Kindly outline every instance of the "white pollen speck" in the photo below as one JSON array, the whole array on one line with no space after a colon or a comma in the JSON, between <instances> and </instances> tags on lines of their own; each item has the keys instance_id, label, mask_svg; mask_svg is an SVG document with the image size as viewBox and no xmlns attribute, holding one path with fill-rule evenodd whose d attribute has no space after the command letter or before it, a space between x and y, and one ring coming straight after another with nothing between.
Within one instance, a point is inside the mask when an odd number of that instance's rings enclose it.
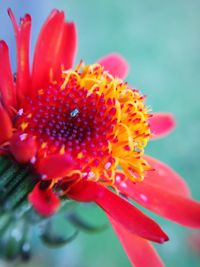
<instances>
[{"instance_id":1,"label":"white pollen speck","mask_svg":"<svg viewBox=\"0 0 200 267\"><path fill-rule=\"evenodd\" d=\"M120 182L121 180L121 178L118 174L115 179L116 179L116 182Z\"/></svg>"},{"instance_id":2,"label":"white pollen speck","mask_svg":"<svg viewBox=\"0 0 200 267\"><path fill-rule=\"evenodd\" d=\"M107 162L105 165L105 169L109 169L111 166L112 165L111 162Z\"/></svg>"},{"instance_id":3,"label":"white pollen speck","mask_svg":"<svg viewBox=\"0 0 200 267\"><path fill-rule=\"evenodd\" d=\"M18 110L17 114L20 116L22 116L24 111L22 107L21 109Z\"/></svg>"},{"instance_id":4,"label":"white pollen speck","mask_svg":"<svg viewBox=\"0 0 200 267\"><path fill-rule=\"evenodd\" d=\"M127 184L125 182L121 182L120 185L121 187L126 188L127 188Z\"/></svg>"},{"instance_id":5,"label":"white pollen speck","mask_svg":"<svg viewBox=\"0 0 200 267\"><path fill-rule=\"evenodd\" d=\"M25 133L24 133L19 136L20 140L20 141L24 141L27 137L27 134Z\"/></svg>"},{"instance_id":6,"label":"white pollen speck","mask_svg":"<svg viewBox=\"0 0 200 267\"><path fill-rule=\"evenodd\" d=\"M30 163L34 164L36 162L36 158L37 157L33 156L30 161Z\"/></svg>"},{"instance_id":7,"label":"white pollen speck","mask_svg":"<svg viewBox=\"0 0 200 267\"><path fill-rule=\"evenodd\" d=\"M88 174L88 178L94 178L95 177L95 173L93 172L89 172Z\"/></svg>"},{"instance_id":8,"label":"white pollen speck","mask_svg":"<svg viewBox=\"0 0 200 267\"><path fill-rule=\"evenodd\" d=\"M82 175L82 177L85 177L89 174L87 172L83 172Z\"/></svg>"},{"instance_id":9,"label":"white pollen speck","mask_svg":"<svg viewBox=\"0 0 200 267\"><path fill-rule=\"evenodd\" d=\"M44 179L48 178L47 177L46 173L45 175L44 173L41 178Z\"/></svg>"},{"instance_id":10,"label":"white pollen speck","mask_svg":"<svg viewBox=\"0 0 200 267\"><path fill-rule=\"evenodd\" d=\"M146 195L142 194L140 194L141 201L142 200L145 202L147 202L148 199Z\"/></svg>"}]
</instances>

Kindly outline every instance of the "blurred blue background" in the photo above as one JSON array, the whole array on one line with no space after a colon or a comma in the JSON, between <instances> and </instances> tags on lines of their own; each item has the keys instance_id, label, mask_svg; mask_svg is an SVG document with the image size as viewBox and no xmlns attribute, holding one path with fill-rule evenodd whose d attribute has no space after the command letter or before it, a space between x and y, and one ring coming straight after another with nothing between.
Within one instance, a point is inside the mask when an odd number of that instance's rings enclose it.
<instances>
[{"instance_id":1,"label":"blurred blue background","mask_svg":"<svg viewBox=\"0 0 200 267\"><path fill-rule=\"evenodd\" d=\"M112 1L103 0L99 1L95 0L60 0L54 1L40 0L0 0L0 38L6 40L10 45L12 63L14 67L15 49L13 31L6 12L8 6L12 8L18 18L28 11L33 16L32 48L41 25L51 9L55 7L66 11L67 19L75 21L78 29L78 54L76 62L82 59L87 63L93 63L100 57L110 52L116 51L122 54L129 62L130 70L127 81L148 96L147 103L154 111L168 111L175 114L177 121L177 128L173 134L162 140L149 144L147 152L169 164L185 178L191 188L194 197L200 201L200 179L199 175L200 149L199 135L200 131L200 37L200 0L173 0L166 1L134 0ZM8 264L8 266L75 267L131 267L129 262L112 230L110 228L101 233L93 235L85 234L80 234L74 242L64 248L56 250L49 249L40 244L37 238L34 238L35 249L33 261L24 265L18 262ZM165 261L167 267L189 267L200 267L200 255L195 254L186 243L189 230L148 213L156 219L169 234L171 241L161 246L156 246L160 254ZM94 207L80 207L79 212L94 223L104 223L106 219L101 211ZM65 224L61 221L63 231L65 235ZM6 267L8 263L2 262L0 266Z\"/></svg>"}]
</instances>

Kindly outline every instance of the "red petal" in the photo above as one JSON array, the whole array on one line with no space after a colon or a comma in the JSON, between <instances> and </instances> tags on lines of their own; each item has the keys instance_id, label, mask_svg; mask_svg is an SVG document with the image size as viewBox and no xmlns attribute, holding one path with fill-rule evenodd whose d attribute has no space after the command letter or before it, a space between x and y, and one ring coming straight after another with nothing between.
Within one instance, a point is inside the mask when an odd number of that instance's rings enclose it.
<instances>
[{"instance_id":1,"label":"red petal","mask_svg":"<svg viewBox=\"0 0 200 267\"><path fill-rule=\"evenodd\" d=\"M161 138L162 137L170 133L174 129L176 125L175 120L172 114L168 113L154 113L152 117L149 118L149 122L151 131L153 135L152 138L153 139Z\"/></svg>"},{"instance_id":2,"label":"red petal","mask_svg":"<svg viewBox=\"0 0 200 267\"><path fill-rule=\"evenodd\" d=\"M33 79L33 89L44 88L48 84L50 77L50 70L53 70L53 78L57 79L58 74L60 74L61 70L61 66L66 69L72 66L76 50L76 31L74 23L65 23L64 18L65 20L64 13L57 10L54 10L47 19L43 26L41 31L36 45L33 63L33 73L32 71Z\"/></svg>"},{"instance_id":3,"label":"red petal","mask_svg":"<svg viewBox=\"0 0 200 267\"><path fill-rule=\"evenodd\" d=\"M146 172L145 179L145 181L154 185L157 185L161 187L165 190L167 190L173 192L173 193L182 195L186 197L191 197L191 194L189 189L184 179L168 166L162 162L159 161L149 156L144 156L145 159L150 165L155 170L153 171Z\"/></svg>"},{"instance_id":4,"label":"red petal","mask_svg":"<svg viewBox=\"0 0 200 267\"><path fill-rule=\"evenodd\" d=\"M116 222L110 217L109 218L110 222L122 245L130 261L133 266L142 267L150 267L148 266L157 267L164 267L164 264L156 251L150 243L144 239L137 236L127 231L126 230L126 229Z\"/></svg>"},{"instance_id":5,"label":"red petal","mask_svg":"<svg viewBox=\"0 0 200 267\"><path fill-rule=\"evenodd\" d=\"M63 36L64 26L64 13L57 10L53 10L45 22L41 30L36 46L33 61L33 68L32 75L33 89L37 89L44 88L48 84L49 80L49 75L51 67L55 72L58 68L60 69L59 63L60 53L60 48Z\"/></svg>"},{"instance_id":6,"label":"red petal","mask_svg":"<svg viewBox=\"0 0 200 267\"><path fill-rule=\"evenodd\" d=\"M20 25L18 26L15 18L11 10L9 8L8 13L12 21L15 33L17 48L17 75L16 79L17 85L17 94L19 99L25 98L24 97L30 89L30 79L29 58L29 54L31 23L31 16L27 13L20 21Z\"/></svg>"},{"instance_id":7,"label":"red petal","mask_svg":"<svg viewBox=\"0 0 200 267\"><path fill-rule=\"evenodd\" d=\"M12 134L12 123L10 118L8 114L0 103L0 120L1 124L0 135L0 144L5 141L9 140L11 138Z\"/></svg>"},{"instance_id":8,"label":"red petal","mask_svg":"<svg viewBox=\"0 0 200 267\"><path fill-rule=\"evenodd\" d=\"M70 191L68 191L67 195L71 198L77 201L84 202L88 202L95 201L97 198L103 196L102 189L98 184L93 182L89 182L86 180L80 180L79 182L75 184L70 187Z\"/></svg>"},{"instance_id":9,"label":"red petal","mask_svg":"<svg viewBox=\"0 0 200 267\"><path fill-rule=\"evenodd\" d=\"M129 179L118 184L118 189L124 194L125 194L146 208L154 212L159 215L178 223L189 227L196 228L200 228L200 203L198 202L171 191L169 191L158 185L150 183L148 183L148 180L144 180L143 182L134 184Z\"/></svg>"},{"instance_id":10,"label":"red petal","mask_svg":"<svg viewBox=\"0 0 200 267\"><path fill-rule=\"evenodd\" d=\"M88 181L81 181L79 185L77 184L78 189L76 192L76 185L73 186L74 190L73 194L76 200L78 199L84 201L84 196L88 199L88 195L94 197L93 199L101 208L105 210L105 212L129 231L135 234L150 240L161 243L169 239L159 226L151 219L145 215L130 203L122 198L118 196L104 187L94 182ZM68 196L72 197L69 191Z\"/></svg>"},{"instance_id":11,"label":"red petal","mask_svg":"<svg viewBox=\"0 0 200 267\"><path fill-rule=\"evenodd\" d=\"M68 69L72 67L73 65L74 60L77 48L77 37L76 28L74 23L65 23L65 26L63 35L63 39L61 44L60 53L61 51L60 60L60 65L64 65L63 66L64 69Z\"/></svg>"},{"instance_id":12,"label":"red petal","mask_svg":"<svg viewBox=\"0 0 200 267\"><path fill-rule=\"evenodd\" d=\"M71 156L69 155L64 154L64 155L59 154L55 154L42 159L37 163L36 167L38 172L43 175L50 179L53 178L63 177L67 175L73 168L75 165L75 163Z\"/></svg>"},{"instance_id":13,"label":"red petal","mask_svg":"<svg viewBox=\"0 0 200 267\"><path fill-rule=\"evenodd\" d=\"M37 145L33 136L25 133L22 133L16 132L13 136L10 141L10 150L13 155L18 162L22 163L26 163L28 162L36 155L37 151Z\"/></svg>"},{"instance_id":14,"label":"red petal","mask_svg":"<svg viewBox=\"0 0 200 267\"><path fill-rule=\"evenodd\" d=\"M99 60L98 61L103 67L104 65L105 70L110 71L108 72L114 76L118 76L116 77L123 79L127 76L128 72L128 64L126 60L120 55L116 53L111 54L107 55Z\"/></svg>"},{"instance_id":15,"label":"red petal","mask_svg":"<svg viewBox=\"0 0 200 267\"><path fill-rule=\"evenodd\" d=\"M7 45L4 41L0 41L0 92L2 100L7 109L10 110L10 107L15 107L16 105L16 96L12 73L10 62L8 46Z\"/></svg>"},{"instance_id":16,"label":"red petal","mask_svg":"<svg viewBox=\"0 0 200 267\"><path fill-rule=\"evenodd\" d=\"M33 207L40 215L45 216L50 216L54 214L57 210L60 204L60 200L59 199L52 190L53 189L41 190L38 185L36 185L32 192L29 194L28 199L30 203L31 203Z\"/></svg>"}]
</instances>

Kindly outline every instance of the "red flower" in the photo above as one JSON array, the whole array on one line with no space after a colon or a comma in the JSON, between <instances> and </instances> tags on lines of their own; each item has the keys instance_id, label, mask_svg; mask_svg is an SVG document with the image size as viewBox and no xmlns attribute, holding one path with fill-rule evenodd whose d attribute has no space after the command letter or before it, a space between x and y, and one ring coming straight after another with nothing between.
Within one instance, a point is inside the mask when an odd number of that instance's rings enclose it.
<instances>
[{"instance_id":1,"label":"red flower","mask_svg":"<svg viewBox=\"0 0 200 267\"><path fill-rule=\"evenodd\" d=\"M63 12L54 10L47 19L40 33L36 46L31 72L29 68L29 41L31 25L31 16L25 15L18 27L12 12L8 10L14 27L17 46L17 68L16 81L13 77L10 64L8 48L4 41L0 41L0 117L1 125L0 138L1 154L11 154L19 163L31 163L41 178L35 188L29 195L29 200L37 211L44 216L49 216L56 212L59 205L59 196L65 195L77 201L89 202L93 201L105 211L131 262L137 266L164 266L148 240L162 243L168 240L167 236L162 230L159 225L136 208L129 200L129 197L154 212L169 219L186 226L196 228L200 228L200 204L191 198L189 190L181 177L164 164L148 156L144 156L144 149L149 139L158 138L167 134L174 128L175 123L172 115L167 113L155 113L151 115L144 103L144 97L136 90L131 88L121 80L126 76L128 68L126 61L120 56L114 53L99 60L98 64L85 66L82 62L72 71L72 67L76 49L76 32L74 23L66 23Z\"/></svg>"}]
</instances>

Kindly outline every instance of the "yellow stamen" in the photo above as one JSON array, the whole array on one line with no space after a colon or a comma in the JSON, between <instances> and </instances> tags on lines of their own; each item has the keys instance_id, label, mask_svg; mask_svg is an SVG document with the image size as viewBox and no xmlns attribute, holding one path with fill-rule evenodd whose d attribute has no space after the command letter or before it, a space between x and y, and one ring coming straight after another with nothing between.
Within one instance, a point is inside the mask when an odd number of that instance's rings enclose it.
<instances>
[{"instance_id":1,"label":"yellow stamen","mask_svg":"<svg viewBox=\"0 0 200 267\"><path fill-rule=\"evenodd\" d=\"M148 165L142 157L144 152L144 148L148 141L151 134L148 122L149 115L148 108L143 104L144 98L137 90L128 87L127 83L123 83L120 79L114 77L104 70L103 67L98 64L84 66L83 62L81 62L74 71L72 70L63 71L63 75L64 81L61 87L63 89L72 81L78 86L88 91L88 96L94 94L103 95L106 102L109 98L116 110L116 114L112 117L116 120L116 125L113 130L113 135L107 137L107 150L109 153L109 157L113 158L115 162L107 169L104 168L105 164L108 160L103 161L98 167L92 168L91 172L95 176L89 179L96 180L100 180L103 184L110 185L114 185L115 181L115 173L118 162L129 179L133 181L143 181L145 171L148 170ZM83 154L79 152L77 158L82 158ZM100 179L101 175L103 175L105 180ZM108 104L108 111L110 107Z\"/></svg>"}]
</instances>

